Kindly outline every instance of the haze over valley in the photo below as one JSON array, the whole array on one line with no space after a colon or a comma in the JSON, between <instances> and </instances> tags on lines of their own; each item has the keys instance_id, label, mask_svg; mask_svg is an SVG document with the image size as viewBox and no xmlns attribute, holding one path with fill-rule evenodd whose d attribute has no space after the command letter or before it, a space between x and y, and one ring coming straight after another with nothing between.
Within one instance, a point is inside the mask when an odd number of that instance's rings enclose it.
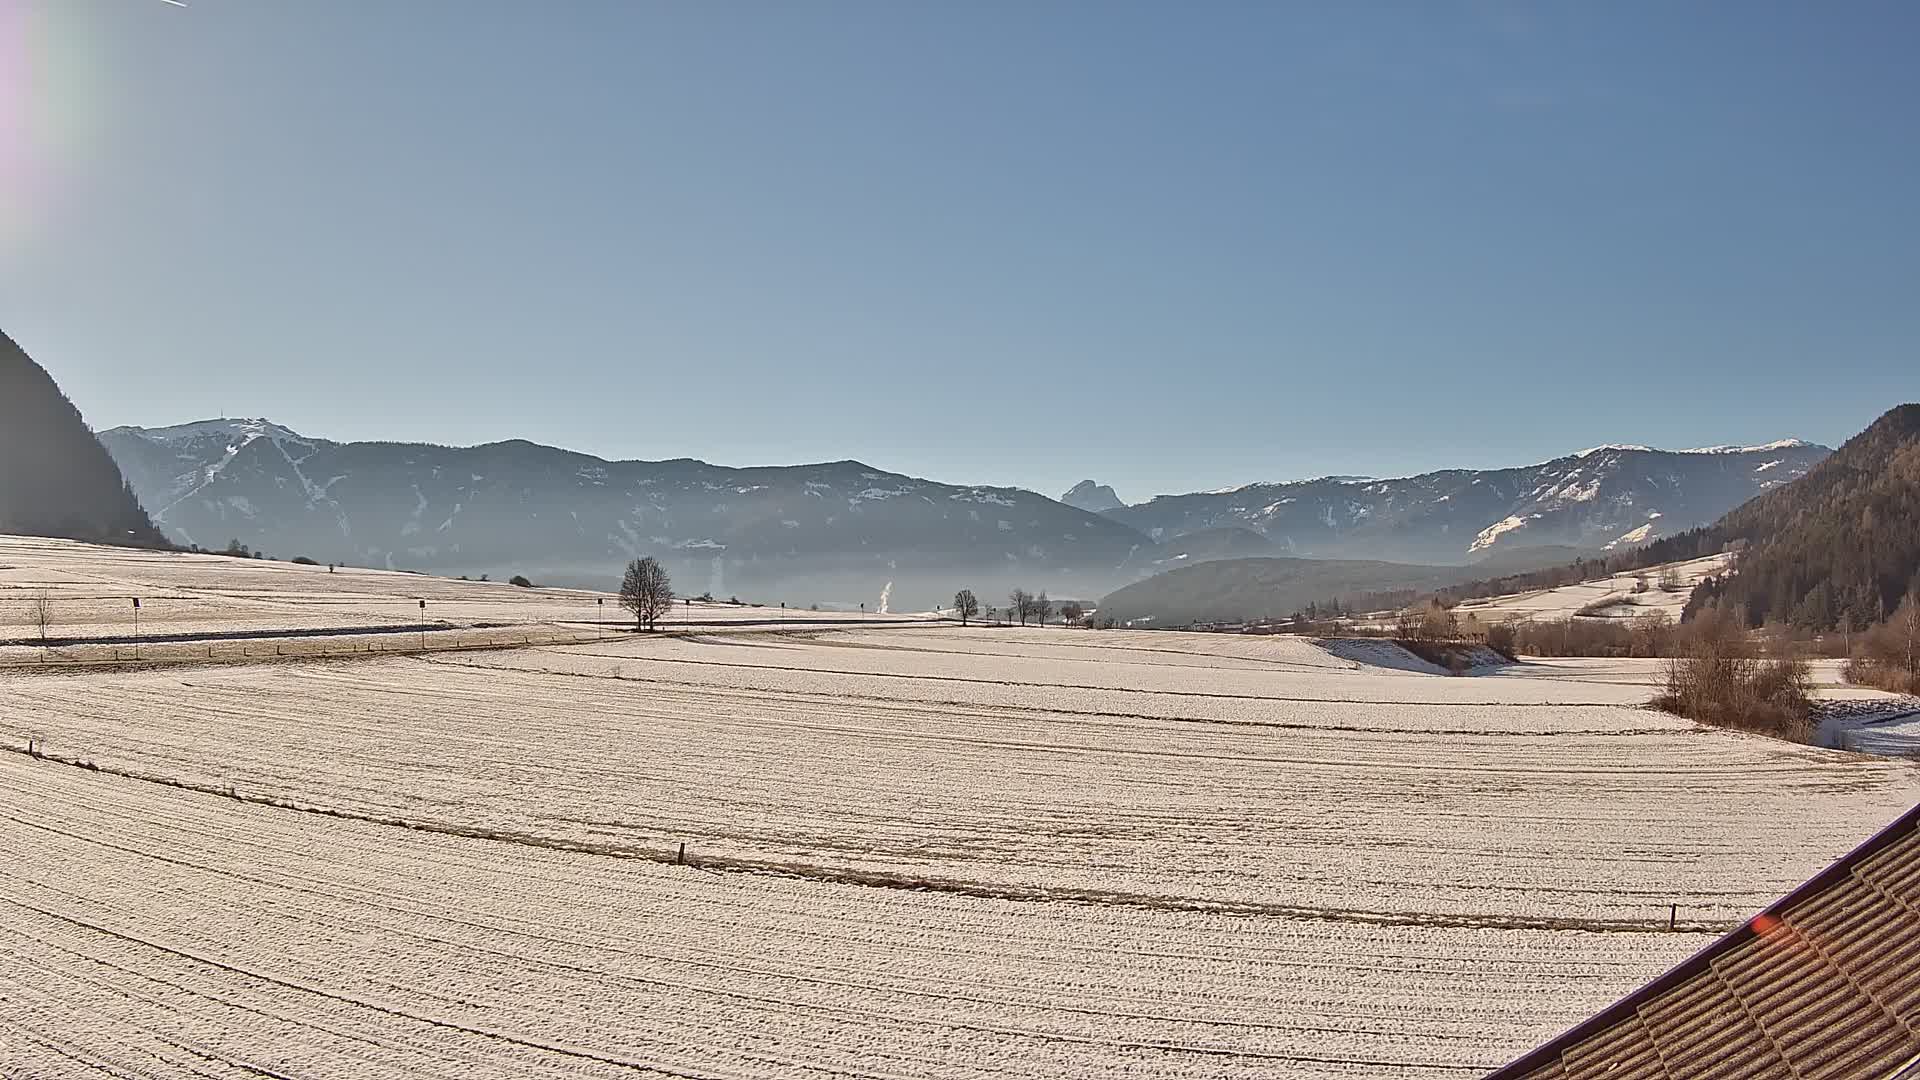
<instances>
[{"instance_id":1,"label":"haze over valley","mask_svg":"<svg viewBox=\"0 0 1920 1080\"><path fill-rule=\"evenodd\" d=\"M113 428L100 435L141 500L174 542L217 550L231 541L289 557L468 576L524 574L557 584L608 587L625 559L652 554L699 591L808 606L875 607L889 581L894 606L922 610L943 603L963 584L996 596L1017 585L1090 600L1141 578L1194 562L1256 556L1353 558L1461 567L1534 547L1606 552L1707 524L1746 499L1799 477L1831 451L1799 440L1675 452L1614 446L1590 449L1535 466L1496 470L1446 470L1399 480L1332 478L1155 498L1094 512L1012 487L957 486L900 475L858 461L739 469L692 461L614 462L518 440L465 449L402 443L338 443L297 433L265 420L214 420L160 428Z\"/></svg>"}]
</instances>

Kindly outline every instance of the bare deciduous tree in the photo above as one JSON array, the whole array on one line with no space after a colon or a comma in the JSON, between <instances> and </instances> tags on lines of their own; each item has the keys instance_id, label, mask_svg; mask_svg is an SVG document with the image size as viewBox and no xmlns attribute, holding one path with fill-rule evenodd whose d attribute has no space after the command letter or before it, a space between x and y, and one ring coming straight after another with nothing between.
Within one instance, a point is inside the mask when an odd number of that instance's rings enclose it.
<instances>
[{"instance_id":1,"label":"bare deciduous tree","mask_svg":"<svg viewBox=\"0 0 1920 1080\"><path fill-rule=\"evenodd\" d=\"M53 621L53 615L50 595L43 589L34 597L29 606L29 620L37 629L39 638L44 646L48 636L48 630Z\"/></svg>"},{"instance_id":2,"label":"bare deciduous tree","mask_svg":"<svg viewBox=\"0 0 1920 1080\"><path fill-rule=\"evenodd\" d=\"M964 626L968 624L971 619L979 615L980 607L978 600L973 592L969 589L962 589L954 596L954 607Z\"/></svg>"},{"instance_id":3,"label":"bare deciduous tree","mask_svg":"<svg viewBox=\"0 0 1920 1080\"><path fill-rule=\"evenodd\" d=\"M1034 612L1040 626L1045 626L1049 610L1049 603L1046 591L1043 589L1033 600Z\"/></svg>"},{"instance_id":4,"label":"bare deciduous tree","mask_svg":"<svg viewBox=\"0 0 1920 1080\"><path fill-rule=\"evenodd\" d=\"M1435 641L1449 641L1458 637L1458 622L1453 612L1438 600L1432 600L1422 612L1419 633L1420 639Z\"/></svg>"},{"instance_id":5,"label":"bare deciduous tree","mask_svg":"<svg viewBox=\"0 0 1920 1080\"><path fill-rule=\"evenodd\" d=\"M1656 658L1668 655L1673 631L1673 620L1667 613L1658 609L1635 617L1629 624L1629 651L1634 657Z\"/></svg>"},{"instance_id":6,"label":"bare deciduous tree","mask_svg":"<svg viewBox=\"0 0 1920 1080\"><path fill-rule=\"evenodd\" d=\"M1077 601L1067 601L1061 605L1060 614L1065 624L1071 627L1079 625L1085 616L1085 608Z\"/></svg>"},{"instance_id":7,"label":"bare deciduous tree","mask_svg":"<svg viewBox=\"0 0 1920 1080\"><path fill-rule=\"evenodd\" d=\"M620 605L635 614L638 629L653 630L659 617L670 609L673 597L669 575L657 560L650 556L629 562L620 590Z\"/></svg>"},{"instance_id":8,"label":"bare deciduous tree","mask_svg":"<svg viewBox=\"0 0 1920 1080\"><path fill-rule=\"evenodd\" d=\"M1394 632L1396 637L1408 640L1417 639L1423 626L1423 613L1419 608L1408 607L1396 613L1394 621Z\"/></svg>"},{"instance_id":9,"label":"bare deciduous tree","mask_svg":"<svg viewBox=\"0 0 1920 1080\"><path fill-rule=\"evenodd\" d=\"M1024 626L1031 611L1033 598L1023 588L1015 588L1010 592L1008 612L1010 618L1018 618L1020 625Z\"/></svg>"},{"instance_id":10,"label":"bare deciduous tree","mask_svg":"<svg viewBox=\"0 0 1920 1080\"><path fill-rule=\"evenodd\" d=\"M1910 676L1920 676L1920 592L1910 592L1905 598L1893 617L1892 624L1904 658L1904 668Z\"/></svg>"}]
</instances>

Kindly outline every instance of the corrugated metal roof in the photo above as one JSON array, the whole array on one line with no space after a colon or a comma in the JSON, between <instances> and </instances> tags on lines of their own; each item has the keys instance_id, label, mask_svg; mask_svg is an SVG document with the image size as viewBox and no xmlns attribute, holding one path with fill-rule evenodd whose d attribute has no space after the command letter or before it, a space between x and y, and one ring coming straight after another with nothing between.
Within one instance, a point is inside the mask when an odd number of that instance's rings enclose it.
<instances>
[{"instance_id":1,"label":"corrugated metal roof","mask_svg":"<svg viewBox=\"0 0 1920 1080\"><path fill-rule=\"evenodd\" d=\"M1488 1077L1499 1080L1920 1080L1920 871L1920 811L1918 805L1860 847L1727 936L1608 1009Z\"/></svg>"}]
</instances>

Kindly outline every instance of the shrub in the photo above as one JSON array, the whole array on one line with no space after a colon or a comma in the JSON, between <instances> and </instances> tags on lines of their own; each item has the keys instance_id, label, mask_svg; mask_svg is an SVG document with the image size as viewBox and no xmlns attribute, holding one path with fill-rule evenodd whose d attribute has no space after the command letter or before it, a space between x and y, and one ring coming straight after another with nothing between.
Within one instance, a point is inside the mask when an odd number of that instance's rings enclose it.
<instances>
[{"instance_id":1,"label":"shrub","mask_svg":"<svg viewBox=\"0 0 1920 1080\"><path fill-rule=\"evenodd\" d=\"M1468 653L1468 647L1456 642L1446 642L1418 639L1395 639L1395 643L1419 658L1446 670L1452 675L1464 675L1472 666Z\"/></svg>"},{"instance_id":2,"label":"shrub","mask_svg":"<svg viewBox=\"0 0 1920 1080\"><path fill-rule=\"evenodd\" d=\"M1396 616L1394 628L1395 636L1403 640L1424 641L1451 641L1459 637L1459 626L1453 613L1439 599L1431 599L1424 605L1405 609Z\"/></svg>"},{"instance_id":3,"label":"shrub","mask_svg":"<svg viewBox=\"0 0 1920 1080\"><path fill-rule=\"evenodd\" d=\"M1485 636L1485 643L1490 649L1511 661L1517 660L1517 632L1510 623L1499 623L1488 626Z\"/></svg>"},{"instance_id":4,"label":"shrub","mask_svg":"<svg viewBox=\"0 0 1920 1080\"><path fill-rule=\"evenodd\" d=\"M1666 691L1654 700L1655 707L1706 724L1766 734L1796 742L1811 742L1815 727L1812 717L1811 680L1807 663L1797 658L1762 660L1754 655L1753 644L1732 616L1710 611L1686 630L1680 643L1679 653L1668 665Z\"/></svg>"},{"instance_id":5,"label":"shrub","mask_svg":"<svg viewBox=\"0 0 1920 1080\"><path fill-rule=\"evenodd\" d=\"M300 565L315 566L319 565L316 560L305 556L296 556L290 562Z\"/></svg>"},{"instance_id":6,"label":"shrub","mask_svg":"<svg viewBox=\"0 0 1920 1080\"><path fill-rule=\"evenodd\" d=\"M533 584L528 578L522 575L516 575L511 578L509 583L514 586L524 588L532 588Z\"/></svg>"},{"instance_id":7,"label":"shrub","mask_svg":"<svg viewBox=\"0 0 1920 1080\"><path fill-rule=\"evenodd\" d=\"M1848 662L1843 670L1845 679L1850 683L1872 687L1895 693L1920 695L1920 675L1891 664L1865 657L1855 657Z\"/></svg>"}]
</instances>

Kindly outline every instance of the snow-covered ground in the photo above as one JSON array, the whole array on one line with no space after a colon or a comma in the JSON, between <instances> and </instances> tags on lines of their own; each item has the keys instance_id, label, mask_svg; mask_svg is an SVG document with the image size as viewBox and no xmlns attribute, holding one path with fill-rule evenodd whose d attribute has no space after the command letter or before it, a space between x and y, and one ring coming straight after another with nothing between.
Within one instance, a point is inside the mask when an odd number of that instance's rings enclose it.
<instances>
[{"instance_id":1,"label":"snow-covered ground","mask_svg":"<svg viewBox=\"0 0 1920 1080\"><path fill-rule=\"evenodd\" d=\"M1920 800L1920 765L1715 731L1640 708L1658 671L1646 662L1552 660L1467 679L1389 670L1288 638L912 625L735 628L502 650L359 660L0 673L0 852L0 1074L40 1077L251 1075L345 1078L665 1075L687 1077L1471 1077L1529 1048L1704 945Z\"/></svg>"},{"instance_id":2,"label":"snow-covered ground","mask_svg":"<svg viewBox=\"0 0 1920 1080\"><path fill-rule=\"evenodd\" d=\"M1333 638L1317 640L1316 644L1333 656L1360 664L1400 671L1428 674L1455 674L1450 670L1417 655L1405 647L1390 640L1363 638ZM1454 653L1466 665L1459 674L1482 674L1511 664L1506 658L1483 645L1453 646Z\"/></svg>"},{"instance_id":3,"label":"snow-covered ground","mask_svg":"<svg viewBox=\"0 0 1920 1080\"><path fill-rule=\"evenodd\" d=\"M133 598L140 598L138 632L147 639L171 635L226 635L296 630L376 629L441 623L450 628L539 628L536 640L564 636L590 638L631 624L614 595L583 590L515 587L505 582L468 581L372 569L299 565L273 561L102 547L61 540L0 535L0 641L36 641L40 633L33 611L36 598L47 596L52 617L47 633L54 638L131 639L136 630ZM932 616L821 612L698 601L678 604L662 622L666 627L775 621L811 622L927 621ZM0 645L0 660L33 658L39 650ZM450 634L448 641L490 640L489 634ZM165 657L170 651L149 646L142 657ZM216 654L232 653L239 645L218 646ZM76 659L97 655L84 649L71 654Z\"/></svg>"},{"instance_id":4,"label":"snow-covered ground","mask_svg":"<svg viewBox=\"0 0 1920 1080\"><path fill-rule=\"evenodd\" d=\"M1659 611L1677 622L1695 586L1706 578L1726 571L1729 556L1715 555L1572 585L1462 602L1453 611L1460 620L1472 615L1484 623L1529 620L1555 621L1571 618L1593 605L1611 602L1608 608L1598 613L1602 617L1626 619ZM1669 592L1661 587L1662 578L1669 567L1675 572L1679 587Z\"/></svg>"},{"instance_id":5,"label":"snow-covered ground","mask_svg":"<svg viewBox=\"0 0 1920 1080\"><path fill-rule=\"evenodd\" d=\"M1822 745L1863 753L1920 758L1920 697L1872 693L1825 702L1816 741Z\"/></svg>"}]
</instances>

